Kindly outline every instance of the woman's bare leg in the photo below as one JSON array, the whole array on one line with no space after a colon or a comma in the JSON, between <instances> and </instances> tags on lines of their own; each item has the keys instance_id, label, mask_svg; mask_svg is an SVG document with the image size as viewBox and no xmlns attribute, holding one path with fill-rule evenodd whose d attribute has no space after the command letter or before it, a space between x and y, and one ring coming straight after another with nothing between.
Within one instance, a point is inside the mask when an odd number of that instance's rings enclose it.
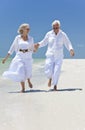
<instances>
[{"instance_id":1,"label":"woman's bare leg","mask_svg":"<svg viewBox=\"0 0 85 130\"><path fill-rule=\"evenodd\" d=\"M22 93L25 92L25 82L20 82L22 89L21 91Z\"/></svg>"},{"instance_id":2,"label":"woman's bare leg","mask_svg":"<svg viewBox=\"0 0 85 130\"><path fill-rule=\"evenodd\" d=\"M28 79L28 83L30 88L33 88L33 86L30 80L31 79Z\"/></svg>"}]
</instances>

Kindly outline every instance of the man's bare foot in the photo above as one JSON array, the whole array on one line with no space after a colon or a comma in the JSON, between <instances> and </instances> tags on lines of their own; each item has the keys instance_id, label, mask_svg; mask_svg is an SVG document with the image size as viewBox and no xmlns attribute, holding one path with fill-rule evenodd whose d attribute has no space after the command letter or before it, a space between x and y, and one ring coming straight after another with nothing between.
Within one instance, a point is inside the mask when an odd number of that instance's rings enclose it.
<instances>
[{"instance_id":1,"label":"man's bare foot","mask_svg":"<svg viewBox=\"0 0 85 130\"><path fill-rule=\"evenodd\" d=\"M49 79L48 83L48 87L51 87L51 83L52 79Z\"/></svg>"},{"instance_id":2,"label":"man's bare foot","mask_svg":"<svg viewBox=\"0 0 85 130\"><path fill-rule=\"evenodd\" d=\"M57 91L57 87L58 86L54 85L54 91Z\"/></svg>"}]
</instances>

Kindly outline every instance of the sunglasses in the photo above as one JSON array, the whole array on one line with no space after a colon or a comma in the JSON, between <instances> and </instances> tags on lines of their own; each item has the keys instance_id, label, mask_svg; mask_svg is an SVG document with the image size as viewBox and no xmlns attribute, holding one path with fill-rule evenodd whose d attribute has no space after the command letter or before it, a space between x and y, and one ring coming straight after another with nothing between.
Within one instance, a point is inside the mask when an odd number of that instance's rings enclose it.
<instances>
[{"instance_id":1,"label":"sunglasses","mask_svg":"<svg viewBox=\"0 0 85 130\"><path fill-rule=\"evenodd\" d=\"M55 27L55 28L52 29L55 30L59 29L59 27Z\"/></svg>"},{"instance_id":2,"label":"sunglasses","mask_svg":"<svg viewBox=\"0 0 85 130\"><path fill-rule=\"evenodd\" d=\"M26 28L26 30L31 30L28 28Z\"/></svg>"},{"instance_id":3,"label":"sunglasses","mask_svg":"<svg viewBox=\"0 0 85 130\"><path fill-rule=\"evenodd\" d=\"M31 30L29 28L25 28L25 30Z\"/></svg>"}]
</instances>

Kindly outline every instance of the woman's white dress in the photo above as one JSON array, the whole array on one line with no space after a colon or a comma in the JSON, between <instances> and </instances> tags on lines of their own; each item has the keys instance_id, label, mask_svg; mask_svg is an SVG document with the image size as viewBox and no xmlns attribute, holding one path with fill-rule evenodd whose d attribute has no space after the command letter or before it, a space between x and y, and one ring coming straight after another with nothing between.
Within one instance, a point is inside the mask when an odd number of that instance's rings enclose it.
<instances>
[{"instance_id":1,"label":"woman's white dress","mask_svg":"<svg viewBox=\"0 0 85 130\"><path fill-rule=\"evenodd\" d=\"M7 52L10 54L12 54L15 50L16 54L11 63L8 70L3 73L3 76L11 79L17 82L22 82L23 80L23 83L26 79L31 78L32 74L32 60L33 62L32 57L33 49L34 45L33 44L34 42L32 37L30 36L28 36L28 40L26 41L23 40L19 34L18 37L17 35L11 47L10 46L10 50ZM21 49L28 49L28 52L23 53L22 51L18 51Z\"/></svg>"}]
</instances>

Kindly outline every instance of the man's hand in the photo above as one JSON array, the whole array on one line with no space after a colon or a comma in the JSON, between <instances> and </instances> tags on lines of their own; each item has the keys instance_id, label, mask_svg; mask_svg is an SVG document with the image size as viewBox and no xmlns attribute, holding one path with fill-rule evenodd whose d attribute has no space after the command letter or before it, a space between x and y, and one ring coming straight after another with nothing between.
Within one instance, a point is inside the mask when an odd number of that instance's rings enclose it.
<instances>
[{"instance_id":1,"label":"man's hand","mask_svg":"<svg viewBox=\"0 0 85 130\"><path fill-rule=\"evenodd\" d=\"M3 65L6 61L6 58L5 57L2 61Z\"/></svg>"},{"instance_id":2,"label":"man's hand","mask_svg":"<svg viewBox=\"0 0 85 130\"><path fill-rule=\"evenodd\" d=\"M70 55L73 56L75 55L74 50L72 48L70 51Z\"/></svg>"}]
</instances>

